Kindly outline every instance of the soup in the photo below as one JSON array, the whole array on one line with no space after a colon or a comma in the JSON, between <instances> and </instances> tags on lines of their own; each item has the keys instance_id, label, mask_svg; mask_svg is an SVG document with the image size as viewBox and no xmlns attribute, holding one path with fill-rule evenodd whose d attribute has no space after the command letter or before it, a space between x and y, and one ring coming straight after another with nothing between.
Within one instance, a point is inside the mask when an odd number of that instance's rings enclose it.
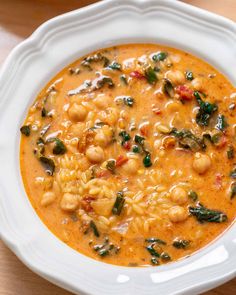
<instances>
[{"instance_id":1,"label":"soup","mask_svg":"<svg viewBox=\"0 0 236 295\"><path fill-rule=\"evenodd\" d=\"M21 130L22 135L20 154L21 173L27 194L36 212L49 229L66 244L83 254L103 262L126 266L158 265L189 256L209 243L226 230L234 220L236 210L236 170L235 163L236 117L236 91L227 79L209 64L183 51L153 44L132 44L103 49L81 58L58 73L39 94L30 109Z\"/></svg>"}]
</instances>

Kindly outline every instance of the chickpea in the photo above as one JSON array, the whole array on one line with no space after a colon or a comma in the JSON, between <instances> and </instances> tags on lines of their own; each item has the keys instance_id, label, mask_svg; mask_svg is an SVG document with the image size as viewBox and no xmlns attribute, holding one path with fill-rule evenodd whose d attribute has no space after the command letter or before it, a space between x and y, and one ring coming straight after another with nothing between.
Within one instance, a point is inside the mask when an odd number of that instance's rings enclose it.
<instances>
[{"instance_id":1,"label":"chickpea","mask_svg":"<svg viewBox=\"0 0 236 295\"><path fill-rule=\"evenodd\" d=\"M45 207L49 206L50 205L55 201L56 197L55 193L53 192L45 192L42 197L41 201L41 205Z\"/></svg>"},{"instance_id":2,"label":"chickpea","mask_svg":"<svg viewBox=\"0 0 236 295\"><path fill-rule=\"evenodd\" d=\"M85 107L81 105L79 105L76 103L75 103L69 108L68 113L69 117L72 121L79 122L77 121L82 121L86 118L87 114L87 111Z\"/></svg>"},{"instance_id":3,"label":"chickpea","mask_svg":"<svg viewBox=\"0 0 236 295\"><path fill-rule=\"evenodd\" d=\"M60 206L62 210L67 211L73 211L77 209L79 203L78 196L70 193L65 193L62 198L61 201Z\"/></svg>"},{"instance_id":4,"label":"chickpea","mask_svg":"<svg viewBox=\"0 0 236 295\"><path fill-rule=\"evenodd\" d=\"M202 78L198 77L194 79L191 81L191 82L193 89L198 91L203 90L203 82Z\"/></svg>"},{"instance_id":5,"label":"chickpea","mask_svg":"<svg viewBox=\"0 0 236 295\"><path fill-rule=\"evenodd\" d=\"M170 100L172 101L168 101L165 105L165 108L170 112L175 112L179 111L179 110L181 106L181 102L177 101L176 101Z\"/></svg>"},{"instance_id":6,"label":"chickpea","mask_svg":"<svg viewBox=\"0 0 236 295\"><path fill-rule=\"evenodd\" d=\"M169 219L173 222L181 222L187 219L188 215L188 214L185 208L184 208L180 206L173 206L175 207L171 207L168 212Z\"/></svg>"},{"instance_id":7,"label":"chickpea","mask_svg":"<svg viewBox=\"0 0 236 295\"><path fill-rule=\"evenodd\" d=\"M179 84L183 84L185 81L185 77L183 73L181 71L177 70L170 70L166 72L165 77L171 81L173 83L177 85Z\"/></svg>"},{"instance_id":8,"label":"chickpea","mask_svg":"<svg viewBox=\"0 0 236 295\"><path fill-rule=\"evenodd\" d=\"M171 192L171 200L176 203L180 205L181 205L185 204L188 200L188 196L186 191L183 188L179 187L175 187Z\"/></svg>"},{"instance_id":9,"label":"chickpea","mask_svg":"<svg viewBox=\"0 0 236 295\"><path fill-rule=\"evenodd\" d=\"M139 167L138 162L134 159L129 159L122 167L125 172L129 174L133 174L137 173Z\"/></svg>"},{"instance_id":10,"label":"chickpea","mask_svg":"<svg viewBox=\"0 0 236 295\"><path fill-rule=\"evenodd\" d=\"M77 137L81 137L83 133L83 132L85 129L85 124L81 122L77 122L79 123L74 124L70 127L70 131L73 135L73 136Z\"/></svg>"},{"instance_id":11,"label":"chickpea","mask_svg":"<svg viewBox=\"0 0 236 295\"><path fill-rule=\"evenodd\" d=\"M93 163L98 163L103 161L104 159L104 152L102 148L98 146L90 146L86 151L86 155L89 161Z\"/></svg>"},{"instance_id":12,"label":"chickpea","mask_svg":"<svg viewBox=\"0 0 236 295\"><path fill-rule=\"evenodd\" d=\"M100 130L98 130L96 136L95 134L94 142L100 146L104 147L108 145L111 141L111 131L107 125L108 128L103 128Z\"/></svg>"},{"instance_id":13,"label":"chickpea","mask_svg":"<svg viewBox=\"0 0 236 295\"><path fill-rule=\"evenodd\" d=\"M102 94L101 94L97 96L93 101L96 107L97 107L101 109L105 109L109 106L111 99L109 96Z\"/></svg>"},{"instance_id":14,"label":"chickpea","mask_svg":"<svg viewBox=\"0 0 236 295\"><path fill-rule=\"evenodd\" d=\"M210 168L211 164L211 160L209 156L200 153L196 153L194 156L193 164L193 168L197 173L202 174L203 174Z\"/></svg>"},{"instance_id":15,"label":"chickpea","mask_svg":"<svg viewBox=\"0 0 236 295\"><path fill-rule=\"evenodd\" d=\"M100 119L105 122L109 124L109 125L113 125L117 122L118 118L118 112L116 108L107 108L106 110L99 113Z\"/></svg>"}]
</instances>

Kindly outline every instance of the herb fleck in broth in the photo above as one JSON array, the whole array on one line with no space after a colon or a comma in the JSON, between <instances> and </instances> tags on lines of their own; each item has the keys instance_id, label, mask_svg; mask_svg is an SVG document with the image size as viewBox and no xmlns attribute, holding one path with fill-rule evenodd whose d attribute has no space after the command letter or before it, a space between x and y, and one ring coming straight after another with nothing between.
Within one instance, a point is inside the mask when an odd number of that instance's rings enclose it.
<instances>
[{"instance_id":1,"label":"herb fleck in broth","mask_svg":"<svg viewBox=\"0 0 236 295\"><path fill-rule=\"evenodd\" d=\"M235 169L234 155L235 145L235 115L236 91L227 79L211 66L191 55L181 51L163 46L147 44L132 44L119 46L98 51L80 59L60 72L40 93L31 108L21 129L22 134L20 155L22 177L31 203L42 220L57 237L78 251L97 260L124 266L159 265L187 257L212 241L233 223L235 216L236 200Z\"/></svg>"}]
</instances>

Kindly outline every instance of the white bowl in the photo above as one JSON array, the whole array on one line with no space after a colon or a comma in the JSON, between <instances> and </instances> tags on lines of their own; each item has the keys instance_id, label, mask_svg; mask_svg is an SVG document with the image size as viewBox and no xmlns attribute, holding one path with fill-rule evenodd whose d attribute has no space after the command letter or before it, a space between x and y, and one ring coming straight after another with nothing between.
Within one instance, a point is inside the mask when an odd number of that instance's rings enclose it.
<instances>
[{"instance_id":1,"label":"white bowl","mask_svg":"<svg viewBox=\"0 0 236 295\"><path fill-rule=\"evenodd\" d=\"M19 154L20 128L28 108L39 91L49 79L65 66L79 57L96 49L116 44L142 42L161 43L188 51L206 60L222 72L236 85L236 25L230 20L176 1L162 0L106 0L93 5L55 18L45 23L29 38L14 49L3 66L0 75L0 164L0 233L3 240L22 261L32 270L48 280L77 294L97 294L102 295L128 294L144 295L152 294L198 294L225 282L236 275L236 224L214 242L189 258L173 263L157 267L141 268L120 267L99 262L82 255L73 250L54 236L42 223L30 204L23 187L19 167Z\"/></svg>"}]
</instances>

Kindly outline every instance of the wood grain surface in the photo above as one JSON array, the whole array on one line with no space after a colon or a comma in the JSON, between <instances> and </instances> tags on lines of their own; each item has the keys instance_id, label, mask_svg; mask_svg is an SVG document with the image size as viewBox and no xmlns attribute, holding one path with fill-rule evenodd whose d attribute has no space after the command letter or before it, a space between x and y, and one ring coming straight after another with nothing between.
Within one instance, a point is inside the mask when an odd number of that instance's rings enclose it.
<instances>
[{"instance_id":1,"label":"wood grain surface","mask_svg":"<svg viewBox=\"0 0 236 295\"><path fill-rule=\"evenodd\" d=\"M13 47L26 38L41 24L47 20L55 16L84 6L96 2L96 0L0 0L0 66ZM70 293L55 286L38 276L25 267L10 250L7 249L4 244L0 241L0 295L69 295ZM184 0L182 1L194 5L225 16L236 21L236 0ZM219 287L204 294L205 295L232 295L236 294L236 279L235 279Z\"/></svg>"}]
</instances>

